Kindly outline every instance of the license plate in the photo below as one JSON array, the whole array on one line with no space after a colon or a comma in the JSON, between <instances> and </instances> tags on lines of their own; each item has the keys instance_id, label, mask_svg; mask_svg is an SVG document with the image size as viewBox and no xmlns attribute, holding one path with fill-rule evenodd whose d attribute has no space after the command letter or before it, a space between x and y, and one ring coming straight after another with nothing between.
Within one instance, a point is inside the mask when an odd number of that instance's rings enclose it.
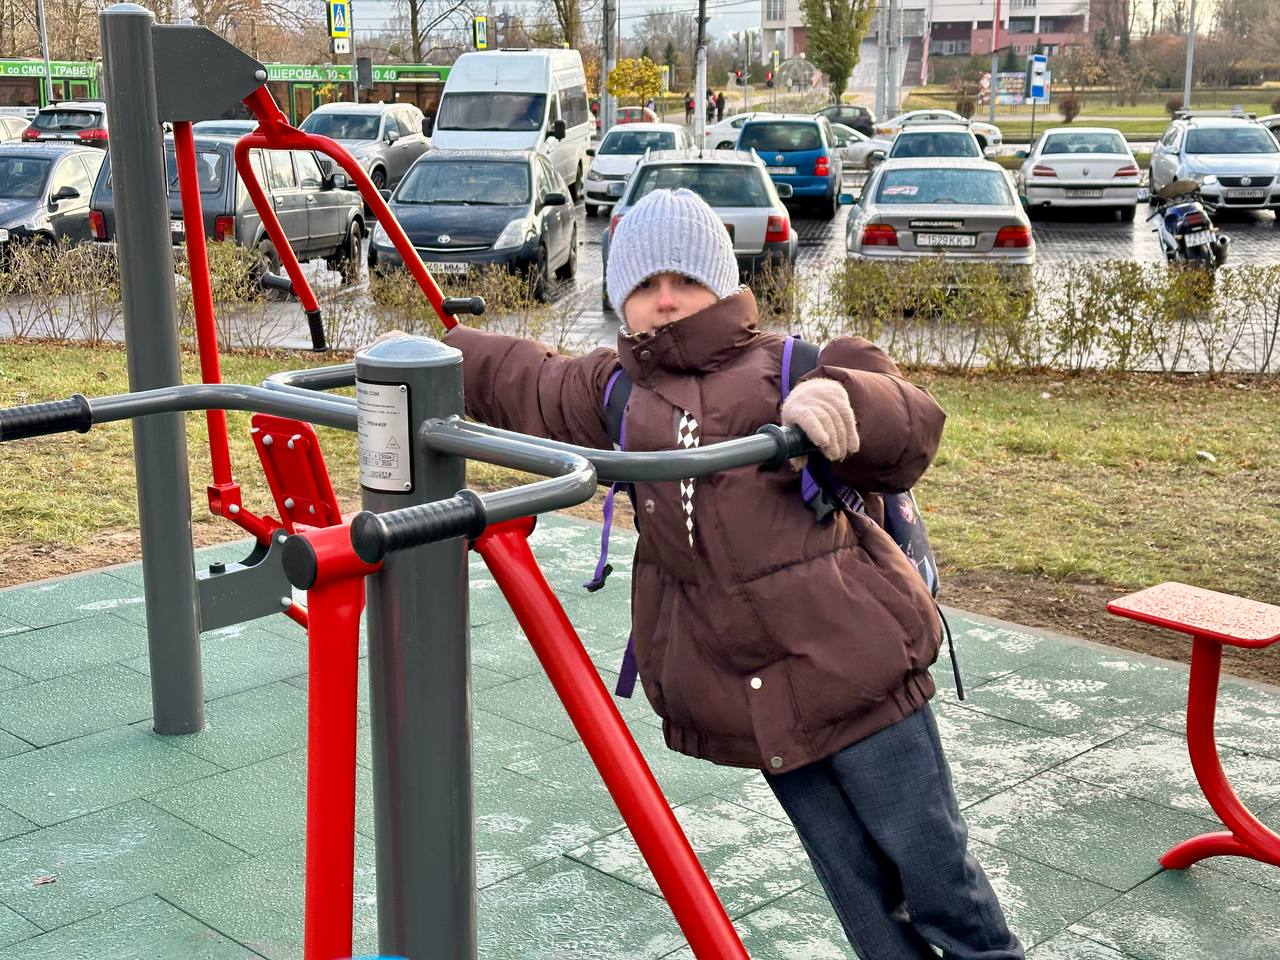
<instances>
[{"instance_id":1,"label":"license plate","mask_svg":"<svg viewBox=\"0 0 1280 960\"><path fill-rule=\"evenodd\" d=\"M1193 247L1207 245L1211 243L1212 237L1210 231L1196 231L1184 235L1184 242L1187 247Z\"/></svg>"},{"instance_id":2,"label":"license plate","mask_svg":"<svg viewBox=\"0 0 1280 960\"><path fill-rule=\"evenodd\" d=\"M1228 198L1235 199L1263 199L1266 195L1267 190L1259 188L1248 188L1246 189L1228 189L1226 192Z\"/></svg>"},{"instance_id":3,"label":"license plate","mask_svg":"<svg viewBox=\"0 0 1280 960\"><path fill-rule=\"evenodd\" d=\"M185 233L185 224L183 220L179 219L173 219L171 222L171 233L182 235Z\"/></svg>"},{"instance_id":4,"label":"license plate","mask_svg":"<svg viewBox=\"0 0 1280 960\"><path fill-rule=\"evenodd\" d=\"M915 238L917 247L972 247L976 245L976 236L963 234L916 233Z\"/></svg>"},{"instance_id":5,"label":"license plate","mask_svg":"<svg viewBox=\"0 0 1280 960\"><path fill-rule=\"evenodd\" d=\"M465 262L447 261L445 262L430 262L426 263L428 270L433 273L437 273L449 275L466 276L469 270L469 264Z\"/></svg>"},{"instance_id":6,"label":"license plate","mask_svg":"<svg viewBox=\"0 0 1280 960\"><path fill-rule=\"evenodd\" d=\"M795 175L798 169L794 166L771 166L767 168L767 172L772 175Z\"/></svg>"},{"instance_id":7,"label":"license plate","mask_svg":"<svg viewBox=\"0 0 1280 960\"><path fill-rule=\"evenodd\" d=\"M1086 198L1102 198L1105 192L1101 189L1069 189L1065 192L1068 197L1085 199Z\"/></svg>"}]
</instances>

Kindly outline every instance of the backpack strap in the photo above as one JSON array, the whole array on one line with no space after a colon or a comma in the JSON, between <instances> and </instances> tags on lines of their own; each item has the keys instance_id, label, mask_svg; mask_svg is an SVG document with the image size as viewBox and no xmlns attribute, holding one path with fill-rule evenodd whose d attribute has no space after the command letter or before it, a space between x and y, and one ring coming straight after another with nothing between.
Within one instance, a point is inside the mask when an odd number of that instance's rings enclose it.
<instances>
[{"instance_id":1,"label":"backpack strap","mask_svg":"<svg viewBox=\"0 0 1280 960\"><path fill-rule=\"evenodd\" d=\"M801 377L816 368L820 350L818 345L807 342L794 335L790 335L785 339L781 364L781 398L783 402ZM803 501L814 511L816 521L821 522L838 507L815 476L816 462L811 454L801 473L801 493Z\"/></svg>"},{"instance_id":2,"label":"backpack strap","mask_svg":"<svg viewBox=\"0 0 1280 960\"><path fill-rule=\"evenodd\" d=\"M625 446L625 431L624 414L633 383L622 367L618 367L609 378L604 391L603 408L606 430L614 448L620 450ZM629 489L630 485L616 482L611 485L604 501L601 546L597 564L592 579L584 583L583 587L590 593L602 589L613 568L608 562L608 549L614 511L614 499L618 490L625 487Z\"/></svg>"}]
</instances>

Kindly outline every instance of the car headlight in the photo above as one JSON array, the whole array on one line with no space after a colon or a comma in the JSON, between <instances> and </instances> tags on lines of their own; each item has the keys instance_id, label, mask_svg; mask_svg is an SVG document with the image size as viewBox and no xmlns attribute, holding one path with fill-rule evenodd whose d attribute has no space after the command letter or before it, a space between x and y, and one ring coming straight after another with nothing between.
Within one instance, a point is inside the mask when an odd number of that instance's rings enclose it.
<instances>
[{"instance_id":1,"label":"car headlight","mask_svg":"<svg viewBox=\"0 0 1280 960\"><path fill-rule=\"evenodd\" d=\"M524 244L526 240L536 232L534 222L529 218L518 218L508 223L494 244L493 249L498 250L515 248Z\"/></svg>"},{"instance_id":2,"label":"car headlight","mask_svg":"<svg viewBox=\"0 0 1280 960\"><path fill-rule=\"evenodd\" d=\"M1191 179L1203 186L1207 185L1211 186L1219 183L1215 175L1193 171L1186 174L1187 178Z\"/></svg>"},{"instance_id":3,"label":"car headlight","mask_svg":"<svg viewBox=\"0 0 1280 960\"><path fill-rule=\"evenodd\" d=\"M376 246L390 246L391 242L389 236L382 223L378 222L375 227L371 239L371 243Z\"/></svg>"}]
</instances>

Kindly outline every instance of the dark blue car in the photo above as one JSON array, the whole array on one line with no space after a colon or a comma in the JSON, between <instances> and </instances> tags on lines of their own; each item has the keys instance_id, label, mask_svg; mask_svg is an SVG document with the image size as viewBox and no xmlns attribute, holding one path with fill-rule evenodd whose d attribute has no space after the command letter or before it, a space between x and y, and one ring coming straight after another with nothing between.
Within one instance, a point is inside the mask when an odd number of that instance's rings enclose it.
<instances>
[{"instance_id":1,"label":"dark blue car","mask_svg":"<svg viewBox=\"0 0 1280 960\"><path fill-rule=\"evenodd\" d=\"M764 163L775 184L786 184L791 187L793 202L808 203L816 207L818 214L825 219L833 219L838 209L843 173L841 160L835 148L835 136L829 121L825 117L808 115L785 115L752 119L741 128L737 145L738 150L755 152Z\"/></svg>"}]
</instances>

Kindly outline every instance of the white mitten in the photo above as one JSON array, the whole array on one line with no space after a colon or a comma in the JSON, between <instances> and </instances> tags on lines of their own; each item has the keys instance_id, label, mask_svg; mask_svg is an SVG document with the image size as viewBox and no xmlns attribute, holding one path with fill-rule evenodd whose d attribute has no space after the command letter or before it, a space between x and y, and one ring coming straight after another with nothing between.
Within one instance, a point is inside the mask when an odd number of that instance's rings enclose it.
<instances>
[{"instance_id":1,"label":"white mitten","mask_svg":"<svg viewBox=\"0 0 1280 960\"><path fill-rule=\"evenodd\" d=\"M794 388L783 403L781 410L781 424L799 427L828 461L837 462L858 451L860 443L855 416L846 391L841 385L830 379L818 378L802 382Z\"/></svg>"}]
</instances>

